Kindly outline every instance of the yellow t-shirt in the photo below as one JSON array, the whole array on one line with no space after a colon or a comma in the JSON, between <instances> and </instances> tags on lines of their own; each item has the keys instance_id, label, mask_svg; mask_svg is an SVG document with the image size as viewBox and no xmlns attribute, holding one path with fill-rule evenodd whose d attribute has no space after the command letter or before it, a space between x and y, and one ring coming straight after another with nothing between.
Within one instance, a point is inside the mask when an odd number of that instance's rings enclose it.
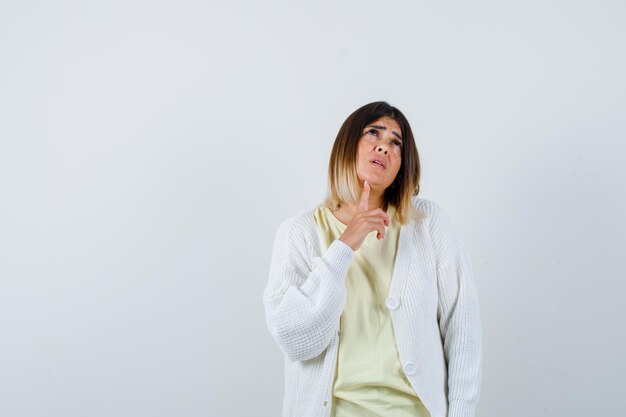
<instances>
[{"instance_id":1,"label":"yellow t-shirt","mask_svg":"<svg viewBox=\"0 0 626 417\"><path fill-rule=\"evenodd\" d=\"M393 218L395 208L390 204L387 213L390 218L390 225L386 227L384 239L378 241L376 229L369 233L350 264L345 279L347 298L340 322L339 343L336 374L333 386L333 396L331 417L376 417L392 415L396 417L431 417L404 374L398 355L390 313L385 304L395 262L400 226ZM339 221L327 207L320 206L315 209L314 217L325 249L344 232L347 226Z\"/></svg>"}]
</instances>

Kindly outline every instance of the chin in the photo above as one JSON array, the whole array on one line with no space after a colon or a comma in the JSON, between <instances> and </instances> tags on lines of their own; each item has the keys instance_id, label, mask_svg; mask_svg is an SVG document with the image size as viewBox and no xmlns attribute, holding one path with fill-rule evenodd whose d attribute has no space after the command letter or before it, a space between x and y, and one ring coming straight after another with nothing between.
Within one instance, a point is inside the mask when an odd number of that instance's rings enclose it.
<instances>
[{"instance_id":1,"label":"chin","mask_svg":"<svg viewBox=\"0 0 626 417\"><path fill-rule=\"evenodd\" d=\"M357 174L358 178L362 181L366 179L368 180L369 184L373 187L380 188L382 187L387 188L388 184L387 185L383 182L383 178L378 177L378 179L376 175L368 176L366 177L360 174Z\"/></svg>"},{"instance_id":2,"label":"chin","mask_svg":"<svg viewBox=\"0 0 626 417\"><path fill-rule=\"evenodd\" d=\"M379 181L368 179L368 182L372 188L387 188L387 185Z\"/></svg>"}]
</instances>

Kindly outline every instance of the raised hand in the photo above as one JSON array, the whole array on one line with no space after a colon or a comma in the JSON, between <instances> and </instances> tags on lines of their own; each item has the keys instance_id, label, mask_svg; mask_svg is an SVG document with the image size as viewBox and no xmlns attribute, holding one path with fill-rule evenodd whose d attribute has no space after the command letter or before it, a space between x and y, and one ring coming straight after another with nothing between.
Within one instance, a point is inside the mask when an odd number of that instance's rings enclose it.
<instances>
[{"instance_id":1,"label":"raised hand","mask_svg":"<svg viewBox=\"0 0 626 417\"><path fill-rule=\"evenodd\" d=\"M385 227L389 225L389 217L385 211L380 208L368 210L368 205L371 188L367 180L365 180L361 196L357 208L356 212L339 239L350 246L355 252L363 243L368 233L377 229L377 239L384 239L385 233Z\"/></svg>"}]
</instances>

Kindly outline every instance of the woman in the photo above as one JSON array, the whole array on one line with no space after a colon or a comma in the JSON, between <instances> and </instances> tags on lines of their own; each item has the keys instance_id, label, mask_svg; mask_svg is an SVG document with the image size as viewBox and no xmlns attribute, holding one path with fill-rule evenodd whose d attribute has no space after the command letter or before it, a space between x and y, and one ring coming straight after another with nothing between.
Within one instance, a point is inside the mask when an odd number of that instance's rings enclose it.
<instances>
[{"instance_id":1,"label":"woman","mask_svg":"<svg viewBox=\"0 0 626 417\"><path fill-rule=\"evenodd\" d=\"M420 162L411 129L402 112L384 102L374 102L359 108L347 118L340 129L331 152L329 167L329 194L323 203L303 210L279 224L274 243L268 281L263 297L268 329L285 355L285 378L282 417L357 417L382 416L405 417L473 417L479 396L482 372L482 334L478 300L468 251L456 235L446 212L434 202L419 197Z\"/></svg>"}]
</instances>

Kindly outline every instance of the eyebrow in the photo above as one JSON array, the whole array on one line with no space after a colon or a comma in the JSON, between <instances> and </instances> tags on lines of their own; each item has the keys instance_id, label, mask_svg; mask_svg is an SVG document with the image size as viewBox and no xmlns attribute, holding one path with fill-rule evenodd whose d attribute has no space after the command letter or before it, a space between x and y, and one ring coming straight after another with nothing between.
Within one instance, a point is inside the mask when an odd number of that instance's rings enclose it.
<instances>
[{"instance_id":1,"label":"eyebrow","mask_svg":"<svg viewBox=\"0 0 626 417\"><path fill-rule=\"evenodd\" d=\"M383 130L386 130L386 128L385 126L377 125L371 125L366 127L366 128L370 128L371 127ZM402 141L403 141L402 137L396 132L394 131L390 132L395 136Z\"/></svg>"}]
</instances>

